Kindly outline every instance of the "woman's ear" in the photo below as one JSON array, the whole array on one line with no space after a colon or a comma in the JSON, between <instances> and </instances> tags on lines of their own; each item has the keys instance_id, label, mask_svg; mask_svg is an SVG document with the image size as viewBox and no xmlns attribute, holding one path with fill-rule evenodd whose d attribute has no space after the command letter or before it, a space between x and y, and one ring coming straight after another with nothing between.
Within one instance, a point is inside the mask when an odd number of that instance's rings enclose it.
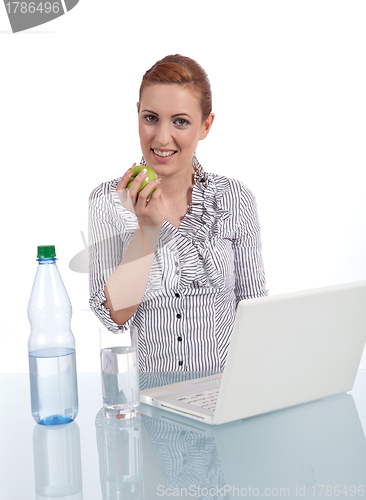
<instances>
[{"instance_id":1,"label":"woman's ear","mask_svg":"<svg viewBox=\"0 0 366 500\"><path fill-rule=\"evenodd\" d=\"M206 138L210 130L215 117L214 113L210 113L210 114L203 124L202 134L201 135L200 140L202 140Z\"/></svg>"},{"instance_id":2,"label":"woman's ear","mask_svg":"<svg viewBox=\"0 0 366 500\"><path fill-rule=\"evenodd\" d=\"M139 108L140 106L139 102L135 103L137 104L137 112L139 112Z\"/></svg>"}]
</instances>

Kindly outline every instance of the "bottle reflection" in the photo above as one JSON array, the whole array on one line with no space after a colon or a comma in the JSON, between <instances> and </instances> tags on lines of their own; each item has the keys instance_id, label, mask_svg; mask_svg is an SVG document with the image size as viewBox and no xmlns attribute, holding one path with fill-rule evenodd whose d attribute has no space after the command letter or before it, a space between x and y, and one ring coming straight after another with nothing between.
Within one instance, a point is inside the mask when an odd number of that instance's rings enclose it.
<instances>
[{"instance_id":1,"label":"bottle reflection","mask_svg":"<svg viewBox=\"0 0 366 500\"><path fill-rule=\"evenodd\" d=\"M103 409L101 409L96 416L96 422L97 442L99 458L100 480L103 500L127 500L131 499L136 500L144 499L143 486L143 471L141 425L141 418L137 417L132 419L124 420L118 420L105 418Z\"/></svg>"},{"instance_id":2,"label":"bottle reflection","mask_svg":"<svg viewBox=\"0 0 366 500\"><path fill-rule=\"evenodd\" d=\"M36 425L33 432L33 445L35 474L36 500L43 500L57 498L60 500L82 500L83 496L82 491L81 456L80 443L80 435L78 426L75 421L65 425L48 426Z\"/></svg>"}]
</instances>

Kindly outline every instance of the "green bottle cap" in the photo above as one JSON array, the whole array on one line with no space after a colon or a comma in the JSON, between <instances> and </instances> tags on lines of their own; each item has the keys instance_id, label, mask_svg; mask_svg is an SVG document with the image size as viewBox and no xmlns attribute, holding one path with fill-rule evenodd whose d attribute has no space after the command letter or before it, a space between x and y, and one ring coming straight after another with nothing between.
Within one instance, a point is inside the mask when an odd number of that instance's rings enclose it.
<instances>
[{"instance_id":1,"label":"green bottle cap","mask_svg":"<svg viewBox=\"0 0 366 500\"><path fill-rule=\"evenodd\" d=\"M37 258L53 258L56 256L55 247L54 245L49 245L45 246L38 246L37 249Z\"/></svg>"}]
</instances>

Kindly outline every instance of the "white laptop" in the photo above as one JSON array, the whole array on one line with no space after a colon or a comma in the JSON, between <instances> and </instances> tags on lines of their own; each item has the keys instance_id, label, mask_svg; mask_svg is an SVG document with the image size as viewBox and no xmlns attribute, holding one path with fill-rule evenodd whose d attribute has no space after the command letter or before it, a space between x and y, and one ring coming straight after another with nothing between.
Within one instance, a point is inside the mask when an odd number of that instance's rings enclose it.
<instances>
[{"instance_id":1,"label":"white laptop","mask_svg":"<svg viewBox=\"0 0 366 500\"><path fill-rule=\"evenodd\" d=\"M223 373L211 376L143 390L140 394L141 402L209 424L217 425L285 408L351 390L355 379L366 339L366 281L245 300L239 303L225 367Z\"/></svg>"}]
</instances>

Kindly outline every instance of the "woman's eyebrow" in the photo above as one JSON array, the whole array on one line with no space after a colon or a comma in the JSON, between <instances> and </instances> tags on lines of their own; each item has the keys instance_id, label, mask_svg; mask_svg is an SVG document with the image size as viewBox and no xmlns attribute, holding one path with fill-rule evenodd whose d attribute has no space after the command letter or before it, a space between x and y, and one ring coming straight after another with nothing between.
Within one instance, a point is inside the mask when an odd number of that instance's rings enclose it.
<instances>
[{"instance_id":1,"label":"woman's eyebrow","mask_svg":"<svg viewBox=\"0 0 366 500\"><path fill-rule=\"evenodd\" d=\"M179 114L172 115L172 119L173 118L180 116L188 116L186 117L191 118L191 116L186 113L177 113ZM140 112L142 113L146 113L145 112L153 114L157 116L159 116L158 113L155 112L147 109L144 110Z\"/></svg>"},{"instance_id":2,"label":"woman's eyebrow","mask_svg":"<svg viewBox=\"0 0 366 500\"><path fill-rule=\"evenodd\" d=\"M178 114L172 115L172 118L174 118L178 116L188 116L186 117L191 118L190 115L189 115L186 113L180 113Z\"/></svg>"},{"instance_id":3,"label":"woman's eyebrow","mask_svg":"<svg viewBox=\"0 0 366 500\"><path fill-rule=\"evenodd\" d=\"M146 112L157 115L158 117L158 114L156 112L146 109L140 112L142 112L142 113Z\"/></svg>"}]
</instances>

